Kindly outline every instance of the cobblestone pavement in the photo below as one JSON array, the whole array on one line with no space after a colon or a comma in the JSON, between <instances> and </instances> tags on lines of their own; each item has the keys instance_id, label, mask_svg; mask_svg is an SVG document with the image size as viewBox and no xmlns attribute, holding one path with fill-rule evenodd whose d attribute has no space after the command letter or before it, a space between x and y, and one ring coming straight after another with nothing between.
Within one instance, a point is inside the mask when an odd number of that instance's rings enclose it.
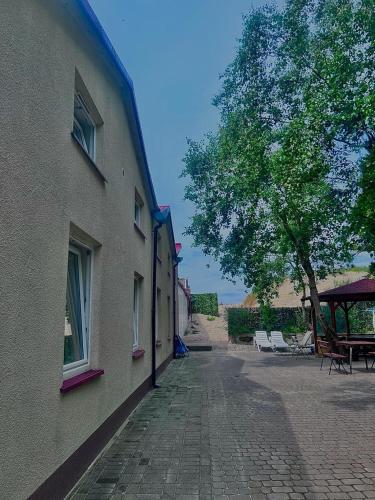
<instances>
[{"instance_id":1,"label":"cobblestone pavement","mask_svg":"<svg viewBox=\"0 0 375 500\"><path fill-rule=\"evenodd\" d=\"M193 353L186 359L173 361L160 380L161 388L149 393L105 452L82 480L73 496L74 500L167 499L196 500L215 499L274 499L375 499L375 370L366 373L360 363L351 377L335 373L329 376L327 370L319 371L319 359L295 359L288 355L256 352L250 349L234 350L229 346L228 350L218 349L211 352Z\"/></svg>"}]
</instances>

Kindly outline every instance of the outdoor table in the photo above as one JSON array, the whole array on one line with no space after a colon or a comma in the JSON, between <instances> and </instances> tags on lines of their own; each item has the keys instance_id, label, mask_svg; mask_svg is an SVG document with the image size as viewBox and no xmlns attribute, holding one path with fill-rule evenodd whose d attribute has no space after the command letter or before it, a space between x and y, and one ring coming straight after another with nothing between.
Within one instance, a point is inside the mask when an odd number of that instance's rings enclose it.
<instances>
[{"instance_id":1,"label":"outdoor table","mask_svg":"<svg viewBox=\"0 0 375 500\"><path fill-rule=\"evenodd\" d=\"M363 347L367 346L371 347L372 345L375 349L375 343L374 341L362 340L336 340L335 343L338 346L342 346L348 348L349 348L349 356L350 372L352 375L352 355L353 347Z\"/></svg>"}]
</instances>

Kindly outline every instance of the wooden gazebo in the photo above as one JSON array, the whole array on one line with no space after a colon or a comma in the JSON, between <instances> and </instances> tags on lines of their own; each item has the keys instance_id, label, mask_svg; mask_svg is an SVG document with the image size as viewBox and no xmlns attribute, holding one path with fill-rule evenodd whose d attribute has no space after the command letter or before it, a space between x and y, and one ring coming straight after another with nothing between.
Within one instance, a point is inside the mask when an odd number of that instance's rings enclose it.
<instances>
[{"instance_id":1,"label":"wooden gazebo","mask_svg":"<svg viewBox=\"0 0 375 500\"><path fill-rule=\"evenodd\" d=\"M375 301L375 279L364 278L358 281L325 291L318 294L320 303L321 302L327 303L330 309L331 323L332 330L337 334L336 319L336 311L338 308L342 308L345 316L346 330L346 335L347 337L351 335L349 318L349 310L358 302ZM315 346L317 349L317 320L312 302L311 304L312 322Z\"/></svg>"}]
</instances>

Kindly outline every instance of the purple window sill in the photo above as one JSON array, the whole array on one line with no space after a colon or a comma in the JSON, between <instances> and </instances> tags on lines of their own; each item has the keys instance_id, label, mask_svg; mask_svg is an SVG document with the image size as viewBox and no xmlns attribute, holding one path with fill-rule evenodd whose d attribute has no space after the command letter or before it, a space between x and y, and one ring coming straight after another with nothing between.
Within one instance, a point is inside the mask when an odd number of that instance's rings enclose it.
<instances>
[{"instance_id":1,"label":"purple window sill","mask_svg":"<svg viewBox=\"0 0 375 500\"><path fill-rule=\"evenodd\" d=\"M99 377L104 374L104 369L92 369L72 377L68 379L64 380L62 385L60 388L60 392L65 393L70 391L86 383Z\"/></svg>"},{"instance_id":2,"label":"purple window sill","mask_svg":"<svg viewBox=\"0 0 375 500\"><path fill-rule=\"evenodd\" d=\"M134 351L133 351L132 355L132 359L135 360L136 360L144 356L145 352L145 350L143 349L138 349Z\"/></svg>"}]
</instances>

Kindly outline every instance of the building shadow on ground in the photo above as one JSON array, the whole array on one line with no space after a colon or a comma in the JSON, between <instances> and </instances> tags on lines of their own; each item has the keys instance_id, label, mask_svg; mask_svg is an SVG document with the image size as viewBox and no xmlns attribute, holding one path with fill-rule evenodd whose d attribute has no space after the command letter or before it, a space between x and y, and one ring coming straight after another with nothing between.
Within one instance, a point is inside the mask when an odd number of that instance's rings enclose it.
<instances>
[{"instance_id":1,"label":"building shadow on ground","mask_svg":"<svg viewBox=\"0 0 375 500\"><path fill-rule=\"evenodd\" d=\"M236 356L222 356L218 358L205 356L207 361L200 368L207 391L208 403L207 416L209 424L211 461L213 477L223 479L215 482L219 487L213 490L214 495L227 494L237 494L270 495L270 498L283 498L283 494L301 491L308 491L311 499L315 498L314 493L315 486L308 473L308 467L301 452L298 441L295 436L283 401L279 393L253 380L246 371L245 362ZM274 356L274 366L288 362L284 357ZM257 359L256 363L268 363Z\"/></svg>"}]
</instances>

